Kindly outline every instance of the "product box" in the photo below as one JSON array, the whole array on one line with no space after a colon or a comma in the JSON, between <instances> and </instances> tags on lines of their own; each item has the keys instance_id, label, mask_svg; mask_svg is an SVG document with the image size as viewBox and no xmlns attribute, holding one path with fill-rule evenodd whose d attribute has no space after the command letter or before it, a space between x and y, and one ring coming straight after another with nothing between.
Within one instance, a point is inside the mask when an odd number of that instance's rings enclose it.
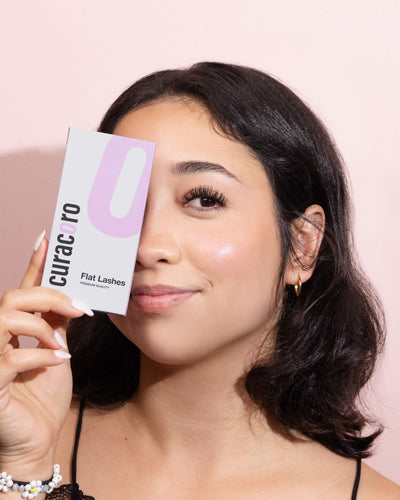
<instances>
[{"instance_id":1,"label":"product box","mask_svg":"<svg viewBox=\"0 0 400 500\"><path fill-rule=\"evenodd\" d=\"M70 127L62 176L43 277L42 286L57 289L70 296L82 300L95 310L125 315L127 309L147 195L155 147L155 143Z\"/></svg>"}]
</instances>

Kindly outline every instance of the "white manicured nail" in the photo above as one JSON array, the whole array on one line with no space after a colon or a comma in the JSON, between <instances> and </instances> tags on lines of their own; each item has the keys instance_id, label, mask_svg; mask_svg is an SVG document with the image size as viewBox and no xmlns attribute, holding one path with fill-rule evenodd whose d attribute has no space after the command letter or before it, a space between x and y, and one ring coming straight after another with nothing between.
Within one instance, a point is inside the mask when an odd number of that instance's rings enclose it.
<instances>
[{"instance_id":1,"label":"white manicured nail","mask_svg":"<svg viewBox=\"0 0 400 500\"><path fill-rule=\"evenodd\" d=\"M71 355L67 352L60 350L56 350L54 351L53 351L55 356L60 359L70 359L71 357Z\"/></svg>"},{"instance_id":2,"label":"white manicured nail","mask_svg":"<svg viewBox=\"0 0 400 500\"><path fill-rule=\"evenodd\" d=\"M60 346L61 347L64 349L67 349L67 346L63 338L60 334L60 333L54 330L54 335L55 339Z\"/></svg>"},{"instance_id":3,"label":"white manicured nail","mask_svg":"<svg viewBox=\"0 0 400 500\"><path fill-rule=\"evenodd\" d=\"M43 230L37 238L34 243L33 248L33 252L36 252L38 249L46 233L46 230Z\"/></svg>"},{"instance_id":4,"label":"white manicured nail","mask_svg":"<svg viewBox=\"0 0 400 500\"><path fill-rule=\"evenodd\" d=\"M84 313L89 316L93 316L94 314L92 310L90 309L88 305L79 299L75 298L74 297L71 301L71 305L76 309Z\"/></svg>"}]
</instances>

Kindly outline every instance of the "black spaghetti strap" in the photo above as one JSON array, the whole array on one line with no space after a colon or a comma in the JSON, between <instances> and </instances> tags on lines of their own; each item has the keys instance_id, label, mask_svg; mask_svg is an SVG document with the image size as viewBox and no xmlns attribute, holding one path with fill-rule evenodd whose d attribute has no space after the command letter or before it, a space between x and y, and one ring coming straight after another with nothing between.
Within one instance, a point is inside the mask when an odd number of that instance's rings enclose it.
<instances>
[{"instance_id":1,"label":"black spaghetti strap","mask_svg":"<svg viewBox=\"0 0 400 500\"><path fill-rule=\"evenodd\" d=\"M356 500L359 486L361 474L361 458L358 458L357 461L357 466L353 489L352 493L351 500Z\"/></svg>"},{"instance_id":2,"label":"black spaghetti strap","mask_svg":"<svg viewBox=\"0 0 400 500\"><path fill-rule=\"evenodd\" d=\"M79 413L78 419L75 436L75 440L71 466L72 468L72 474L73 496L73 500L80 497L78 496L79 492L79 488L77 484L77 455L80 436L81 432L82 424L83 413L85 405L85 401L83 397L80 402Z\"/></svg>"}]
</instances>

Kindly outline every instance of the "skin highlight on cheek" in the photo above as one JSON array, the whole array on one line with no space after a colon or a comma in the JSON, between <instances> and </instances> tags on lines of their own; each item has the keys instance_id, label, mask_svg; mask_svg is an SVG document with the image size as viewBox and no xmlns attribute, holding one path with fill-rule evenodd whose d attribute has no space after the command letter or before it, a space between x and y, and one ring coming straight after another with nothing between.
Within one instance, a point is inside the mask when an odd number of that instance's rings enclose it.
<instances>
[{"instance_id":1,"label":"skin highlight on cheek","mask_svg":"<svg viewBox=\"0 0 400 500\"><path fill-rule=\"evenodd\" d=\"M234 247L232 244L228 244L219 249L217 253L216 261L224 261L227 259L231 259L234 255L235 252Z\"/></svg>"},{"instance_id":2,"label":"skin highlight on cheek","mask_svg":"<svg viewBox=\"0 0 400 500\"><path fill-rule=\"evenodd\" d=\"M204 257L208 263L212 263L220 268L220 266L225 269L235 267L235 259L237 252L238 254L235 244L229 243L220 242L217 240L211 240L207 243L209 244L203 246L202 253Z\"/></svg>"}]
</instances>

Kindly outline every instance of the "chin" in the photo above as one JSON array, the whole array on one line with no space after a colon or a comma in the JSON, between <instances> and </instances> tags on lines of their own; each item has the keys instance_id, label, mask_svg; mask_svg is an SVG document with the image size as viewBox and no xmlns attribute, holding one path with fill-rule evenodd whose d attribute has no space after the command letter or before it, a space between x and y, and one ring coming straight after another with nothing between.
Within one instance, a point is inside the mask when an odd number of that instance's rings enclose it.
<instances>
[{"instance_id":1,"label":"chin","mask_svg":"<svg viewBox=\"0 0 400 500\"><path fill-rule=\"evenodd\" d=\"M205 347L198 344L193 346L193 340L186 330L182 334L182 329L173 324L166 325L164 321L158 321L162 318L153 317L151 322L151 326L142 321L138 317L134 319L110 314L110 319L114 324L132 343L136 345L142 354L154 362L164 365L178 366L194 363L207 354L203 352Z\"/></svg>"},{"instance_id":2,"label":"chin","mask_svg":"<svg viewBox=\"0 0 400 500\"><path fill-rule=\"evenodd\" d=\"M161 340L159 335L155 338L151 336L142 335L140 339L136 339L134 342L140 350L142 354L155 363L172 366L184 366L193 365L202 361L210 355L210 349L207 349L206 345L197 346L192 343L184 342L180 339L174 338L173 336L161 338Z\"/></svg>"},{"instance_id":3,"label":"chin","mask_svg":"<svg viewBox=\"0 0 400 500\"><path fill-rule=\"evenodd\" d=\"M205 362L219 359L219 363L228 366L233 359L235 364L242 359L244 363L265 338L265 328L264 321L260 322L246 320L245 324L242 319L233 314L228 322L227 314L221 315L211 313L207 315L197 314L199 321L193 321L193 311L181 311L178 315L175 310L171 314L153 315L143 315L131 310L127 317L110 315L110 319L129 340L136 345L143 355L150 360L161 365L178 366L193 366Z\"/></svg>"}]
</instances>

